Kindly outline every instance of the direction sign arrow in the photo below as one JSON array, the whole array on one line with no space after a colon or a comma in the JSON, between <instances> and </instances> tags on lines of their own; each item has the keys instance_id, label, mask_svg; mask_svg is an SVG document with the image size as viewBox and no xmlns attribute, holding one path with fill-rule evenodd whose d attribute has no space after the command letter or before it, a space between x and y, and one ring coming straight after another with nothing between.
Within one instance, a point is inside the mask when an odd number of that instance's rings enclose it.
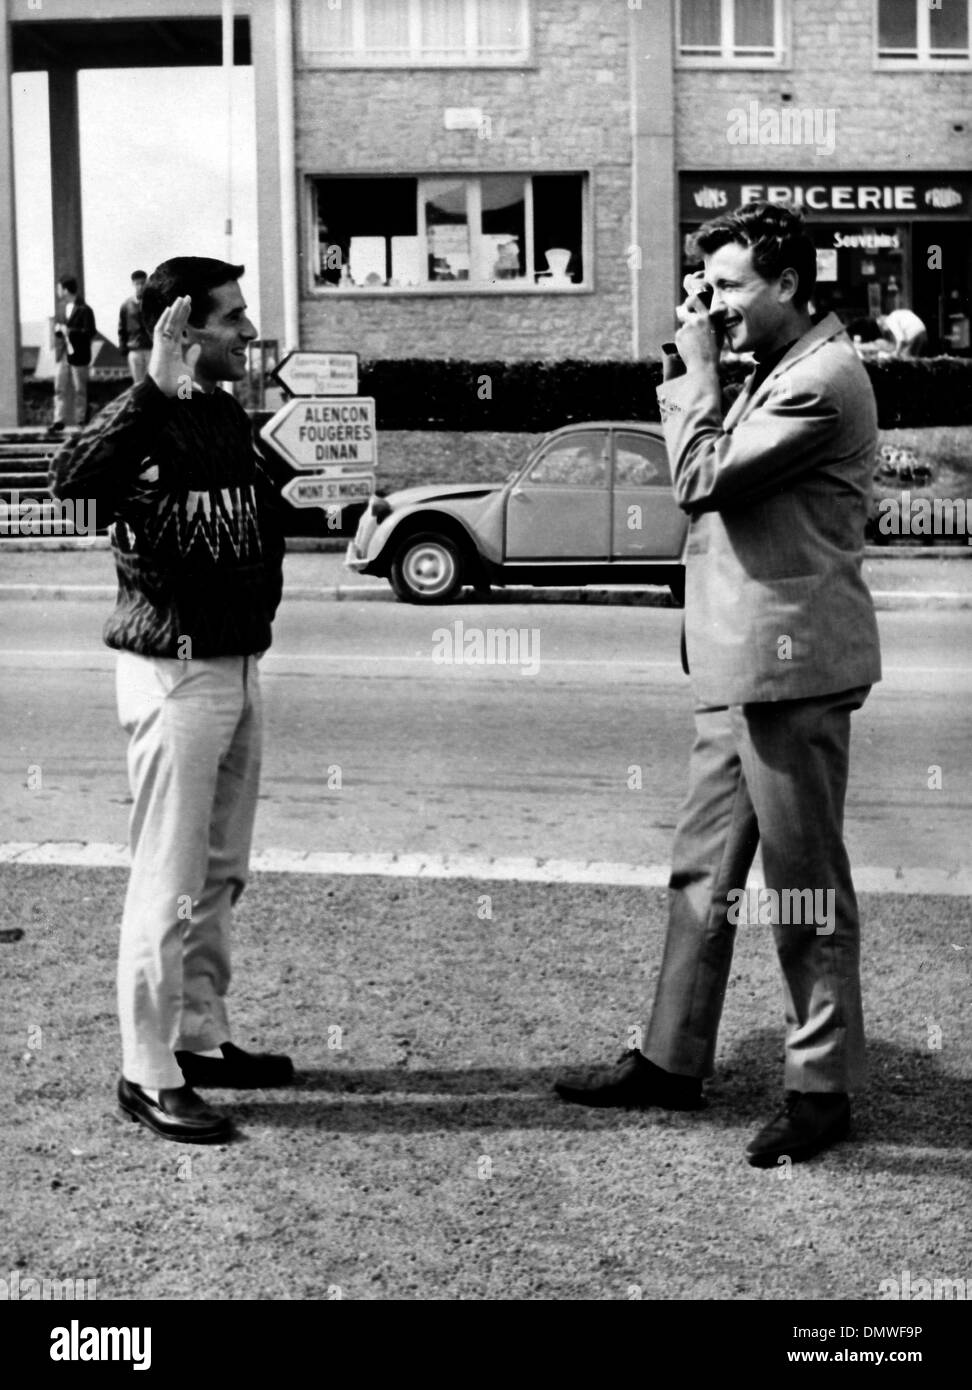
<instances>
[{"instance_id":1,"label":"direction sign arrow","mask_svg":"<svg viewBox=\"0 0 972 1390\"><path fill-rule=\"evenodd\" d=\"M351 352L292 351L278 365L272 375L292 396L356 396L358 391L358 354Z\"/></svg>"},{"instance_id":2,"label":"direction sign arrow","mask_svg":"<svg viewBox=\"0 0 972 1390\"><path fill-rule=\"evenodd\" d=\"M374 489L375 477L374 473L365 473L352 478L336 479L314 476L292 478L281 490L281 495L294 506L304 508L316 506L330 508L342 506L354 501L367 501Z\"/></svg>"},{"instance_id":3,"label":"direction sign arrow","mask_svg":"<svg viewBox=\"0 0 972 1390\"><path fill-rule=\"evenodd\" d=\"M339 474L356 473L375 468L377 463L377 448L374 398L305 398L289 400L261 429L261 437L296 469L320 472L327 466L336 467Z\"/></svg>"}]
</instances>

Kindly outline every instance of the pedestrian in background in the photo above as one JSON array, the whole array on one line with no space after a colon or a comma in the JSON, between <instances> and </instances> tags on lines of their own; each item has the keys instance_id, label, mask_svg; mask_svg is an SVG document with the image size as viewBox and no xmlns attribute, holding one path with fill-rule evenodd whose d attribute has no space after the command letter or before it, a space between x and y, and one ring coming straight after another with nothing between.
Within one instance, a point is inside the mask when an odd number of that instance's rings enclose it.
<instances>
[{"instance_id":1,"label":"pedestrian in background","mask_svg":"<svg viewBox=\"0 0 972 1390\"><path fill-rule=\"evenodd\" d=\"M94 314L79 292L76 278L67 274L58 280L54 330L55 338L55 362L54 417L50 433L61 433L67 425L82 425L87 422L88 411L87 392L93 340L96 330Z\"/></svg>"},{"instance_id":2,"label":"pedestrian in background","mask_svg":"<svg viewBox=\"0 0 972 1390\"><path fill-rule=\"evenodd\" d=\"M143 270L137 270L131 274L133 293L121 304L118 326L118 343L121 354L127 359L133 384L141 382L147 374L152 343L152 338L145 326L142 316L141 303L147 277Z\"/></svg>"},{"instance_id":3,"label":"pedestrian in background","mask_svg":"<svg viewBox=\"0 0 972 1390\"><path fill-rule=\"evenodd\" d=\"M883 336L890 339L894 343L893 356L911 358L922 356L927 346L927 331L924 323L916 313L906 307L899 307L885 316L879 317L877 322Z\"/></svg>"}]
</instances>

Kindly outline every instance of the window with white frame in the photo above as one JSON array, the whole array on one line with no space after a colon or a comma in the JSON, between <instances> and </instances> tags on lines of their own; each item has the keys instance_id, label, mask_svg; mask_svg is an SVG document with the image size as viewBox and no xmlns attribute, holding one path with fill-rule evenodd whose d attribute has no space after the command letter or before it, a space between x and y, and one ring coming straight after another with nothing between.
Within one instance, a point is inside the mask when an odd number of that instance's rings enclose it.
<instances>
[{"instance_id":1,"label":"window with white frame","mask_svg":"<svg viewBox=\"0 0 972 1390\"><path fill-rule=\"evenodd\" d=\"M877 57L882 66L904 67L955 62L969 63L972 58L969 39L972 34L972 0L915 0L877 0Z\"/></svg>"},{"instance_id":2,"label":"window with white frame","mask_svg":"<svg viewBox=\"0 0 972 1390\"><path fill-rule=\"evenodd\" d=\"M708 65L763 66L781 65L785 57L783 0L678 0L678 50L682 64Z\"/></svg>"},{"instance_id":3,"label":"window with white frame","mask_svg":"<svg viewBox=\"0 0 972 1390\"><path fill-rule=\"evenodd\" d=\"M586 175L573 173L553 174L492 173L479 175L381 176L321 176L310 179L314 287L323 290L406 290L432 287L456 291L475 289L566 289L585 285L584 234L587 198Z\"/></svg>"},{"instance_id":4,"label":"window with white frame","mask_svg":"<svg viewBox=\"0 0 972 1390\"><path fill-rule=\"evenodd\" d=\"M303 62L318 66L506 66L527 64L530 56L529 0L301 0L301 49Z\"/></svg>"}]
</instances>

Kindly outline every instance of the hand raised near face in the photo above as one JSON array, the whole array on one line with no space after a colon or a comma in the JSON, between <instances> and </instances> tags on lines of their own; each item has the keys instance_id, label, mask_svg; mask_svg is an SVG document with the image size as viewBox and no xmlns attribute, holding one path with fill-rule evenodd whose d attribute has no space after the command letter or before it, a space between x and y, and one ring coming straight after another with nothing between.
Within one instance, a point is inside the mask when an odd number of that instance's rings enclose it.
<instances>
[{"instance_id":1,"label":"hand raised near face","mask_svg":"<svg viewBox=\"0 0 972 1390\"><path fill-rule=\"evenodd\" d=\"M202 350L200 344L189 344L186 332L192 305L190 296L181 296L163 311L155 327L148 373L166 396L175 397L182 386L192 379L194 367Z\"/></svg>"}]
</instances>

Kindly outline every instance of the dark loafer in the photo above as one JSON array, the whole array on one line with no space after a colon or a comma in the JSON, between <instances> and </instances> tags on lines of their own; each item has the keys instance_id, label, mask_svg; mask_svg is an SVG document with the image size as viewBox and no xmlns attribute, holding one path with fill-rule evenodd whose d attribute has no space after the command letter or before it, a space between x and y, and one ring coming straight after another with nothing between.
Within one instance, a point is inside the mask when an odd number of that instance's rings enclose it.
<instances>
[{"instance_id":1,"label":"dark loafer","mask_svg":"<svg viewBox=\"0 0 972 1390\"><path fill-rule=\"evenodd\" d=\"M810 1158L848 1135L850 1123L850 1104L848 1096L842 1093L803 1093L790 1091L786 1093L784 1105L777 1115L759 1131L745 1151L751 1166L774 1167L783 1156L795 1162Z\"/></svg>"},{"instance_id":2,"label":"dark loafer","mask_svg":"<svg viewBox=\"0 0 972 1390\"><path fill-rule=\"evenodd\" d=\"M164 1138L178 1142L193 1143L225 1143L231 1138L232 1128L229 1119L208 1107L189 1085L178 1088L159 1090L159 1101L155 1102L141 1087L123 1078L118 1083L118 1098L120 1106L132 1119L140 1122Z\"/></svg>"},{"instance_id":3,"label":"dark loafer","mask_svg":"<svg viewBox=\"0 0 972 1390\"><path fill-rule=\"evenodd\" d=\"M189 1086L243 1089L271 1088L289 1085L294 1081L293 1063L288 1056L268 1054L250 1054L230 1043L223 1043L220 1048L222 1058L213 1058L186 1051L176 1051L175 1057Z\"/></svg>"},{"instance_id":4,"label":"dark loafer","mask_svg":"<svg viewBox=\"0 0 972 1390\"><path fill-rule=\"evenodd\" d=\"M654 1106L674 1110L700 1110L707 1105L701 1094L702 1083L700 1079L671 1074L653 1064L636 1049L623 1054L616 1066L595 1072L588 1081L579 1085L571 1085L561 1082L555 1084L556 1093L566 1101L591 1107L613 1107L646 1108Z\"/></svg>"}]
</instances>

